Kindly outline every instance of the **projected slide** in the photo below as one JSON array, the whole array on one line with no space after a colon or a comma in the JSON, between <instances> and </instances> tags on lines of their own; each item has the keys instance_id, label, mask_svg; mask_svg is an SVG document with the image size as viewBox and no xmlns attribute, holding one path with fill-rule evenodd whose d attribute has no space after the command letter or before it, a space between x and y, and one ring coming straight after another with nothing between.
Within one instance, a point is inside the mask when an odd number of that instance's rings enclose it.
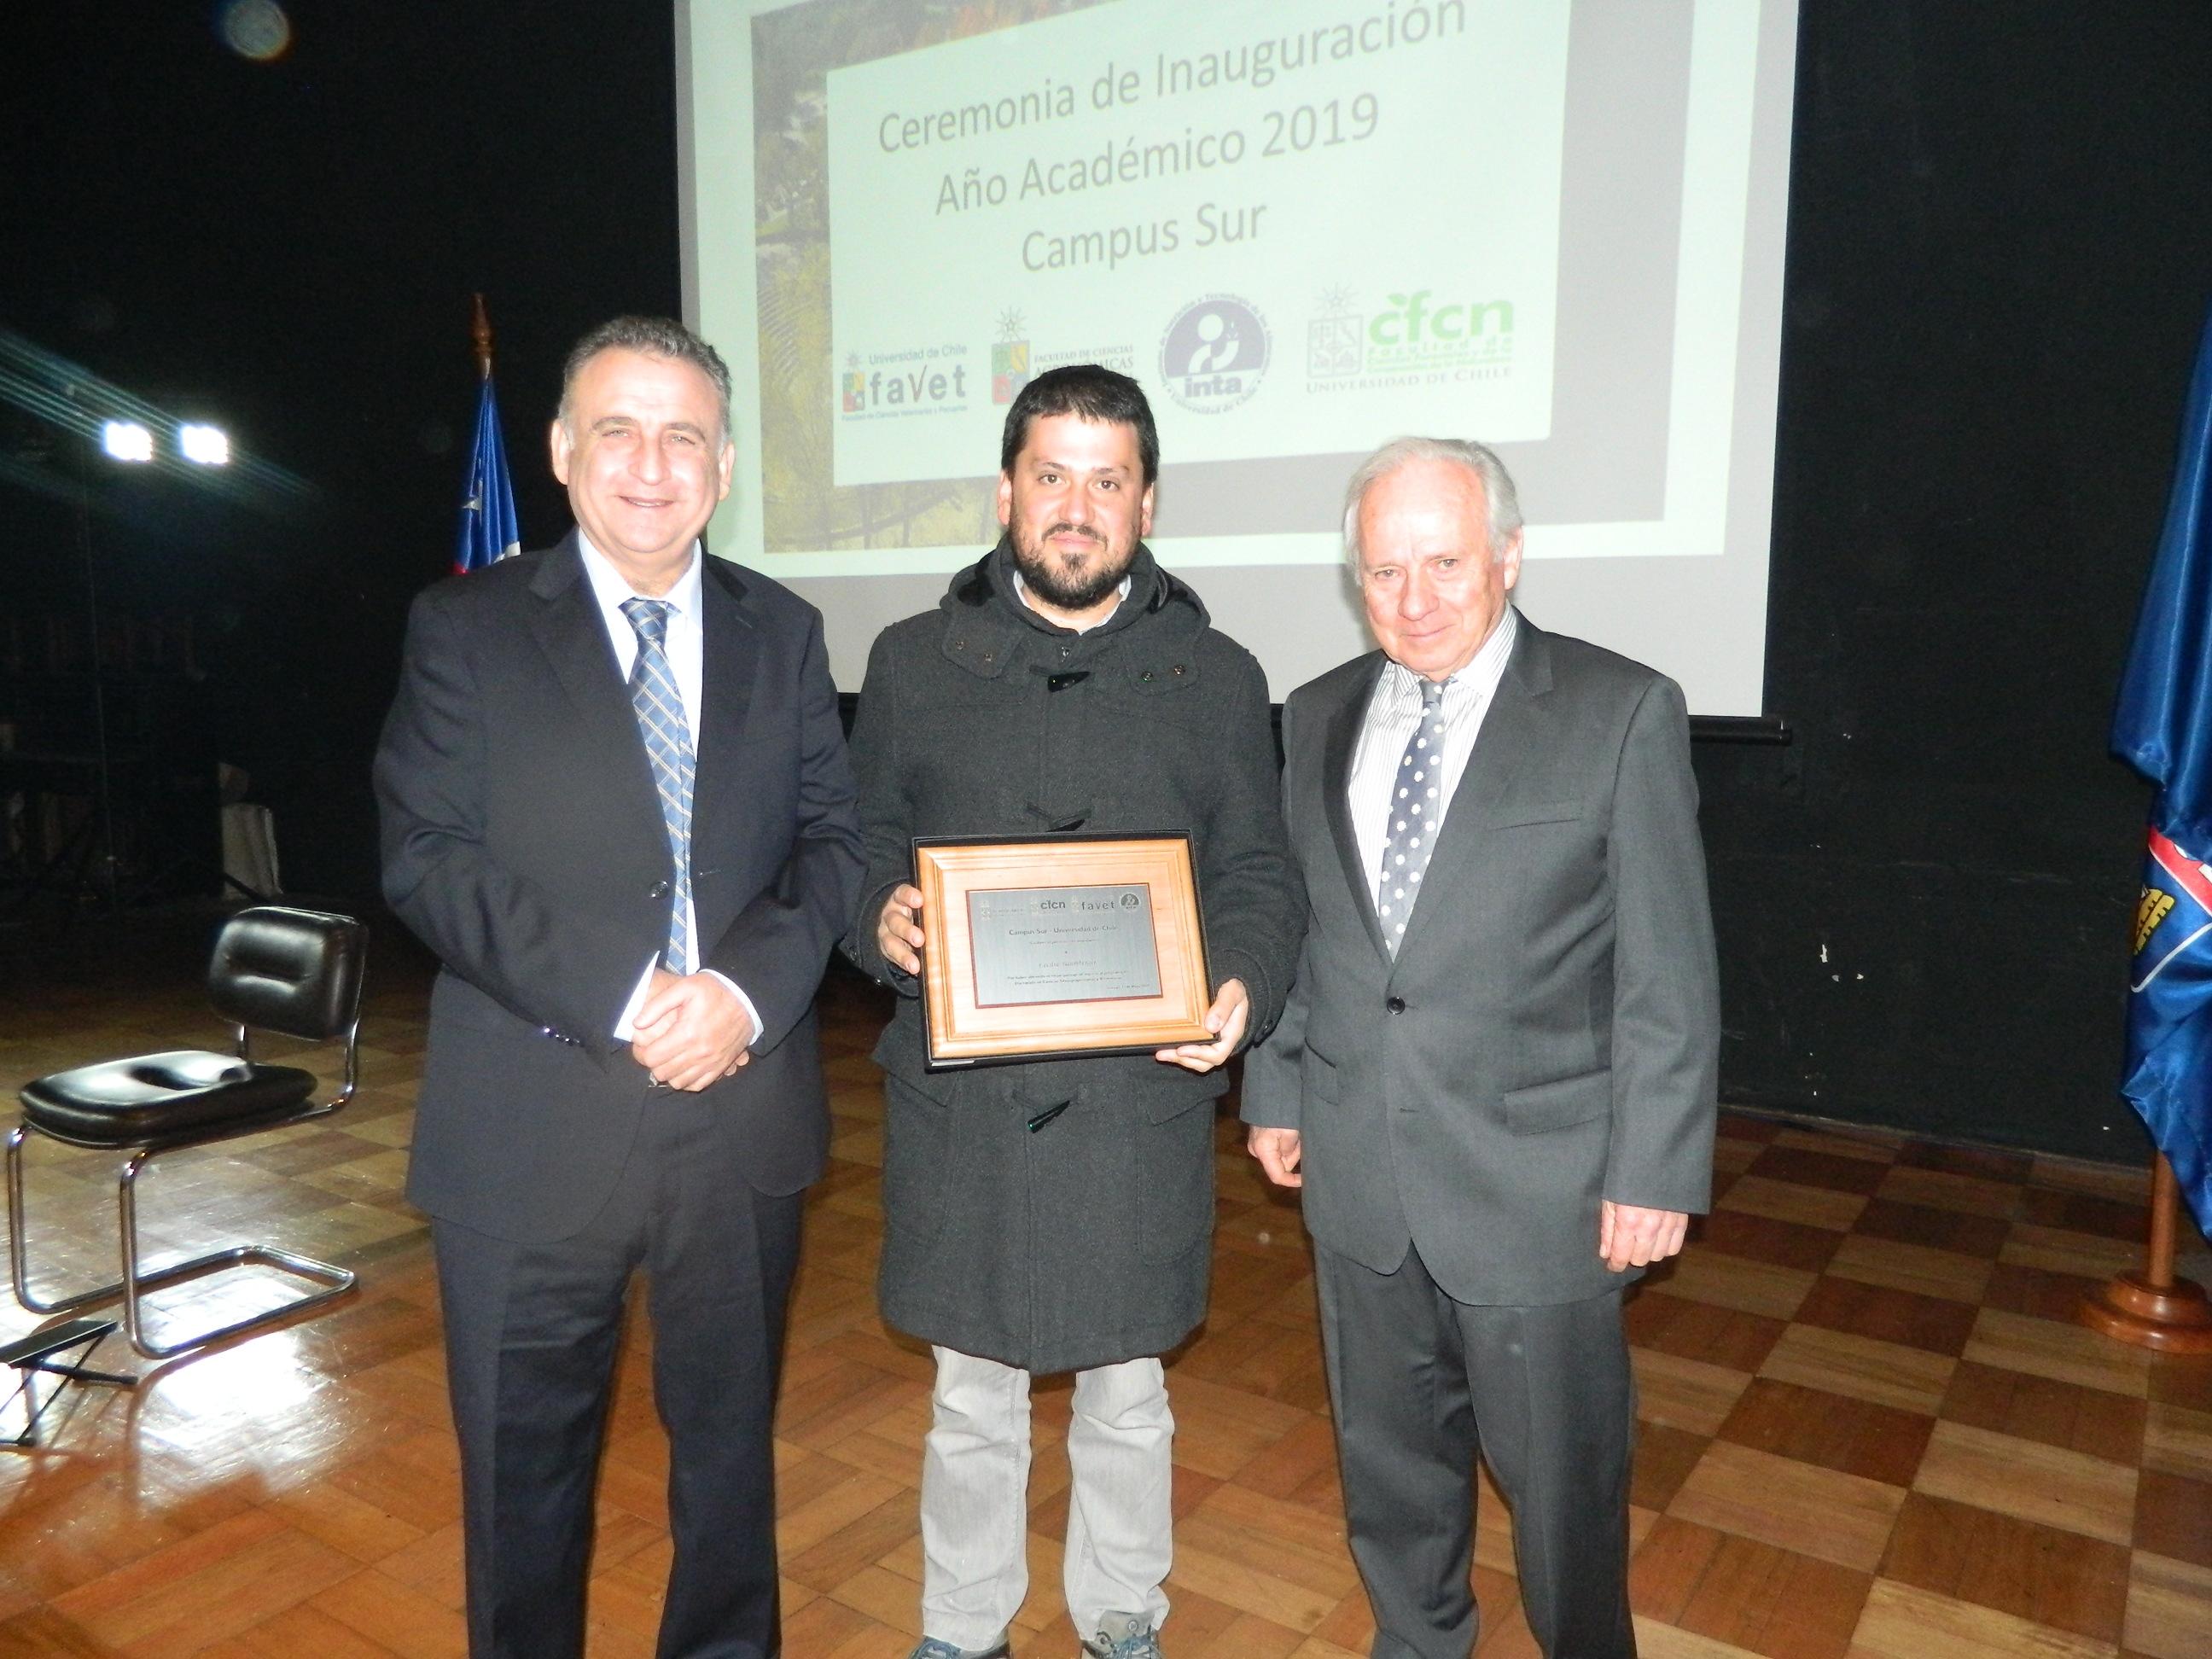
<instances>
[{"instance_id":1,"label":"projected slide","mask_svg":"<svg viewBox=\"0 0 2212 1659\"><path fill-rule=\"evenodd\" d=\"M1064 362L1100 362L1143 383L1159 423L1163 465L1153 546L1261 656L1279 693L1364 645L1358 605L1339 571L1342 482L1364 453L1408 431L1480 438L1498 448L1519 481L1530 527L1522 600L1539 620L1652 661L1682 680L1699 713L1759 712L1796 0L678 0L687 304L738 376L739 475L712 544L796 584L824 607L840 681L853 684L877 628L933 600L940 580L994 541L996 453L1008 404L1029 379Z\"/></svg>"},{"instance_id":2,"label":"projected slide","mask_svg":"<svg viewBox=\"0 0 2212 1659\"><path fill-rule=\"evenodd\" d=\"M1186 463L1359 450L1380 430L1470 426L1500 441L1543 438L1549 426L1568 8L1516 8L1478 32L1465 0L1349 13L1342 0L1283 0L1266 9L1193 7L1187 0L1129 0L828 72L825 150L830 192L830 346L837 369L833 449L838 485L959 477L991 451L1006 403L1031 374L1067 361L1100 361L1160 387L1163 450ZM1346 240L1345 228L1378 216L1405 224L1404 240ZM1437 214L1437 202L1480 195L1483 214Z\"/></svg>"}]
</instances>

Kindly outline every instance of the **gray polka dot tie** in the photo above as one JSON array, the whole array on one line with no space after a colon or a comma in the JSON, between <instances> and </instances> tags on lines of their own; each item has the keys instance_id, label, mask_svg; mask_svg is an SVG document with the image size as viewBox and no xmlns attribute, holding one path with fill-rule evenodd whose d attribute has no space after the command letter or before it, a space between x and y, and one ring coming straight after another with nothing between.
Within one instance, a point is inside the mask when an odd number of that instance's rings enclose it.
<instances>
[{"instance_id":1,"label":"gray polka dot tie","mask_svg":"<svg viewBox=\"0 0 2212 1659\"><path fill-rule=\"evenodd\" d=\"M1385 945L1394 957L1405 933L1433 846L1433 827L1441 811L1439 792L1443 734L1442 684L1424 677L1419 681L1423 699L1420 715L1405 750L1392 789L1387 836L1382 859L1377 906Z\"/></svg>"}]
</instances>

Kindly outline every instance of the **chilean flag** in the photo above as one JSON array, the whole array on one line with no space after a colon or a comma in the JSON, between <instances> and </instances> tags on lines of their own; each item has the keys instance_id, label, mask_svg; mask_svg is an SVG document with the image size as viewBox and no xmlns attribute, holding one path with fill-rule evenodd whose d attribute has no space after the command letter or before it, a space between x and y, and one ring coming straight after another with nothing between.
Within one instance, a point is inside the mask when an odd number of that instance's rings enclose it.
<instances>
[{"instance_id":1,"label":"chilean flag","mask_svg":"<svg viewBox=\"0 0 2212 1659\"><path fill-rule=\"evenodd\" d=\"M488 372L483 376L478 412L460 509L453 568L458 574L480 568L519 552L520 537L513 491L492 379Z\"/></svg>"}]
</instances>

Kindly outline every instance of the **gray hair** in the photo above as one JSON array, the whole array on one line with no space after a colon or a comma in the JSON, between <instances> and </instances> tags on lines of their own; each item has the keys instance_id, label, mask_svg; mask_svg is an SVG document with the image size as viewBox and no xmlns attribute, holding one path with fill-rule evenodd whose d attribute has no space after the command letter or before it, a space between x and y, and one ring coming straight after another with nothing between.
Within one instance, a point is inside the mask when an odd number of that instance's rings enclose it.
<instances>
[{"instance_id":1,"label":"gray hair","mask_svg":"<svg viewBox=\"0 0 2212 1659\"><path fill-rule=\"evenodd\" d=\"M1363 574L1358 524L1366 495L1379 482L1407 464L1434 460L1459 466L1474 474L1483 486L1487 516L1486 538L1492 562L1500 562L1523 525L1516 487L1499 457L1489 447L1470 441L1404 435L1382 446L1359 465L1347 483L1343 525L1344 553L1356 582Z\"/></svg>"},{"instance_id":2,"label":"gray hair","mask_svg":"<svg viewBox=\"0 0 2212 1659\"><path fill-rule=\"evenodd\" d=\"M625 314L599 325L580 338L568 354L564 365L557 418L574 438L571 421L573 386L583 368L593 357L611 349L690 363L708 377L716 391L719 423L718 444L730 438L731 375L726 363L713 346L675 319Z\"/></svg>"}]
</instances>

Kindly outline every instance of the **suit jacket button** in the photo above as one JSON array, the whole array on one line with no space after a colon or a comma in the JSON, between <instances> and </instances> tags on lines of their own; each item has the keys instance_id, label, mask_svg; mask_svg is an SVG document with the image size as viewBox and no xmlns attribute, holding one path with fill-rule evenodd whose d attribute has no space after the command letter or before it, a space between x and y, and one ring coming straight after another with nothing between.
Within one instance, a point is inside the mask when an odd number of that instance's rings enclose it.
<instances>
[{"instance_id":1,"label":"suit jacket button","mask_svg":"<svg viewBox=\"0 0 2212 1659\"><path fill-rule=\"evenodd\" d=\"M1386 1000L1385 1007L1390 1014L1396 1015L1403 1012L1407 1006L1403 999L1394 995Z\"/></svg>"},{"instance_id":2,"label":"suit jacket button","mask_svg":"<svg viewBox=\"0 0 2212 1659\"><path fill-rule=\"evenodd\" d=\"M660 900L668 897L672 891L671 884L665 881L658 881L648 890L647 896L652 900Z\"/></svg>"}]
</instances>

